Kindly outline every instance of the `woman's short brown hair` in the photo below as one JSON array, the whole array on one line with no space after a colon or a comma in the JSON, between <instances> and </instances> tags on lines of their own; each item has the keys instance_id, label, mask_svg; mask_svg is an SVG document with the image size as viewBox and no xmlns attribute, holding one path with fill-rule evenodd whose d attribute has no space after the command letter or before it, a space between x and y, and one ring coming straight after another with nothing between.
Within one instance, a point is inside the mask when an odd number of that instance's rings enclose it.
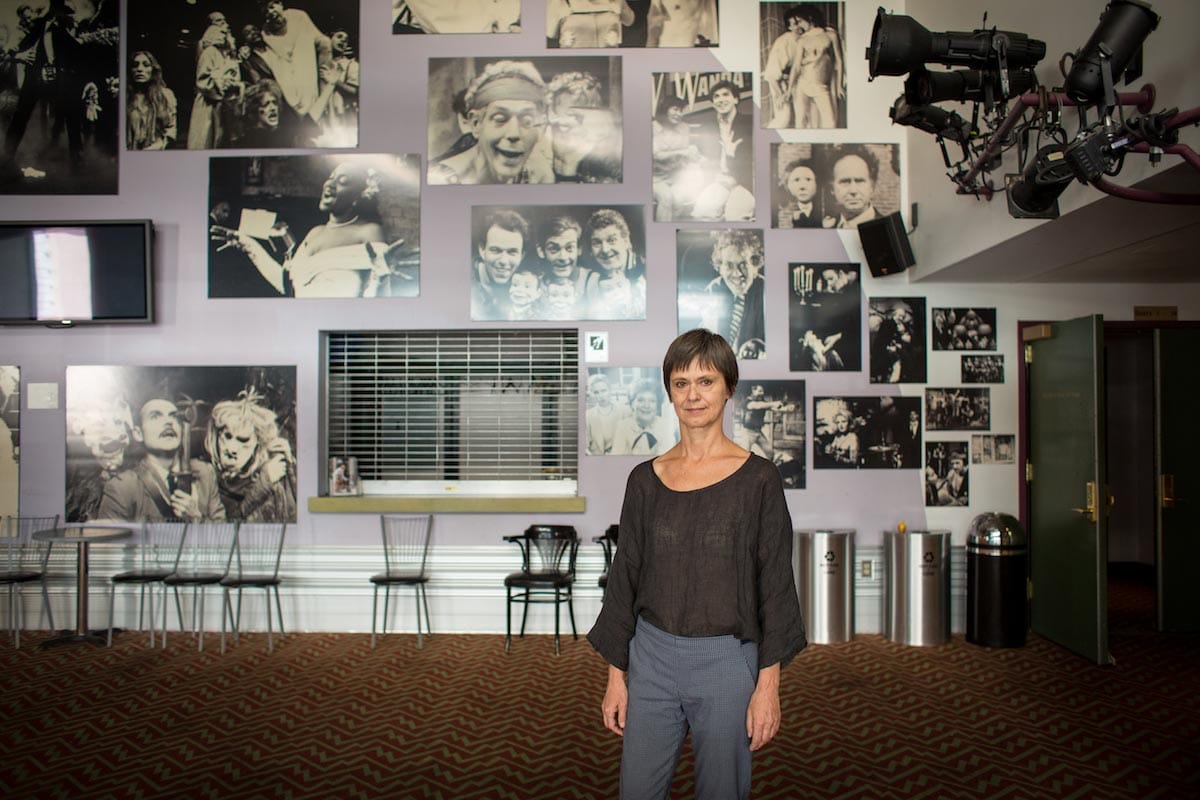
<instances>
[{"instance_id":1,"label":"woman's short brown hair","mask_svg":"<svg viewBox=\"0 0 1200 800\"><path fill-rule=\"evenodd\" d=\"M703 367L714 369L721 373L726 384L727 391L732 395L738 382L739 375L736 357L728 342L718 334L704 328L697 328L680 335L669 346L663 362L663 383L670 395L670 381L673 373L688 368L694 361Z\"/></svg>"}]
</instances>

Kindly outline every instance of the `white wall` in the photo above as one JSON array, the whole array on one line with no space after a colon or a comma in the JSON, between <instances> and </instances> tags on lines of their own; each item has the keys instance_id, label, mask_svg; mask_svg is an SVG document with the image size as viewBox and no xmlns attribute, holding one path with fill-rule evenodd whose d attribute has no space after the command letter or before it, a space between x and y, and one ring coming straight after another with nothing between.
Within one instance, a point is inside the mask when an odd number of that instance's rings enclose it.
<instances>
[{"instance_id":1,"label":"white wall","mask_svg":"<svg viewBox=\"0 0 1200 800\"><path fill-rule=\"evenodd\" d=\"M16 219L151 217L156 221L159 321L155 326L64 330L14 328L0 331L0 362L20 365L24 382L62 382L67 364L296 364L298 368L298 440L300 516L289 543L320 572L322 547L376 547L378 522L372 515L308 514L303 499L316 493L318 480L317 333L322 328L487 326L469 321L467 280L471 204L649 203L650 71L757 69L757 4L744 0L722 2L723 46L714 52L624 52L625 184L616 186L438 187L423 190L422 294L419 300L209 300L206 268L207 152L122 153L120 194L115 197L0 197L0 215ZM542 1L525 0L526 33L509 37L391 37L388 0L363 0L360 53L363 67L361 151L424 152L426 101L423 77L429 55L543 54ZM920 471L808 471L808 489L788 493L795 528L848 527L858 529L860 546L879 546L882 530L905 520L910 528L949 528L960 546L971 517L984 510L1016 511L1019 469L1015 466L973 466L971 505L964 509L924 509ZM864 289L870 295L926 295L930 306L996 306L1007 384L992 387L992 433L1016 433L1017 321L1101 313L1111 319L1131 319L1134 304L1179 304L1181 318L1200 317L1200 300L1192 287L1164 286L979 286L909 282L905 275L876 280L865 274ZM792 375L788 373L786 266L789 261L861 261L856 234L834 231L767 231L768 360L742 363L744 378L806 378L808 394L881 394L897 390L868 385L866 373ZM488 581L456 580L438 587L443 605L435 610L435 630L450 606L491 609L460 629L488 630L504 623L501 576L516 555L497 547L501 535L518 531L533 520L522 514L445 514L435 521L436 542L460 555L463 548L478 548ZM1004 208L956 197L939 169L914 172L913 145L908 145L909 196L922 198L923 257L946 259L1014 232ZM674 304L674 224L650 224L648 236L648 320L640 322L585 323L580 327L610 331L612 365L655 365L676 331ZM866 82L865 48L876 7L852 1L848 42L850 130L787 135L797 141L905 142L900 129L890 126L886 113L899 88ZM21 511L28 514L62 512L65 467L64 410L31 410L25 404L22 419ZM589 502L586 513L538 519L577 525L595 559L591 538L617 519L626 475L636 458L582 457L579 489ZM1024 0L996 9L995 23L1020 30L1063 28L1065 16L1034 24L1041 12ZM957 354L929 354L929 386L954 386L960 382ZM759 211L768 224L768 144L776 136L762 131L756 139ZM317 602L298 606L292 628L322 628ZM973 27L980 15L936 5L949 26ZM1162 12L1181 16L1189 0L1162 3ZM1155 35L1169 41L1172 27L1187 27L1176 17ZM933 25L932 3L921 2L918 17ZM924 387L906 385L898 392L918 396ZM1155 58L1147 58L1147 75L1159 75ZM370 549L356 563L369 574ZM324 591L319 581L307 585L316 594ZM937 434L937 438L962 439L962 434ZM579 625L591 624L585 609Z\"/></svg>"}]
</instances>

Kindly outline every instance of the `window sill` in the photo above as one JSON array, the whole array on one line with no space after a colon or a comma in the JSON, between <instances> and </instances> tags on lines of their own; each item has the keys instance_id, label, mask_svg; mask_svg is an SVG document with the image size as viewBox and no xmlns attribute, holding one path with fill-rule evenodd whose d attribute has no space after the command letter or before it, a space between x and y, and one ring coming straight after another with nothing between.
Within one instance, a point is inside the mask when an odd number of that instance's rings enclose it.
<instances>
[{"instance_id":1,"label":"window sill","mask_svg":"<svg viewBox=\"0 0 1200 800\"><path fill-rule=\"evenodd\" d=\"M360 496L317 496L308 498L308 511L314 513L538 513L583 513L586 509L586 497L556 496L468 496L458 495L436 496L397 496L364 495Z\"/></svg>"}]
</instances>

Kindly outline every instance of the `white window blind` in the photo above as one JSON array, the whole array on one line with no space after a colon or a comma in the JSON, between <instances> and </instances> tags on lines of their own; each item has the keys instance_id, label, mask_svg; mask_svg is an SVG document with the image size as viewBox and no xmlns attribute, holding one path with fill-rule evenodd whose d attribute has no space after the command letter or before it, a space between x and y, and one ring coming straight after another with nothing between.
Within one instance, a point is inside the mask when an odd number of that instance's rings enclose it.
<instances>
[{"instance_id":1,"label":"white window blind","mask_svg":"<svg viewBox=\"0 0 1200 800\"><path fill-rule=\"evenodd\" d=\"M322 394L325 456L355 456L365 493L386 495L465 494L575 495L577 491L579 439L578 331L571 329L495 330L363 331L325 331L322 335L325 368Z\"/></svg>"}]
</instances>

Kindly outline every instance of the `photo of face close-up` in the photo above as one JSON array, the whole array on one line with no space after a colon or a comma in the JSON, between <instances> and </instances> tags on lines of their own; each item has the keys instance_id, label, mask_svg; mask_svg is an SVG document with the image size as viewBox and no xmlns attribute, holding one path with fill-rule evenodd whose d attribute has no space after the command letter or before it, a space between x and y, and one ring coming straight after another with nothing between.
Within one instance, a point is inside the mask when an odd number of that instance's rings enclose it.
<instances>
[{"instance_id":1,"label":"photo of face close-up","mask_svg":"<svg viewBox=\"0 0 1200 800\"><path fill-rule=\"evenodd\" d=\"M765 359L767 348L764 315L765 267L764 239L762 229L677 230L676 242L678 311L678 329L680 333L699 327L706 328L722 335L730 345L739 359Z\"/></svg>"}]
</instances>

